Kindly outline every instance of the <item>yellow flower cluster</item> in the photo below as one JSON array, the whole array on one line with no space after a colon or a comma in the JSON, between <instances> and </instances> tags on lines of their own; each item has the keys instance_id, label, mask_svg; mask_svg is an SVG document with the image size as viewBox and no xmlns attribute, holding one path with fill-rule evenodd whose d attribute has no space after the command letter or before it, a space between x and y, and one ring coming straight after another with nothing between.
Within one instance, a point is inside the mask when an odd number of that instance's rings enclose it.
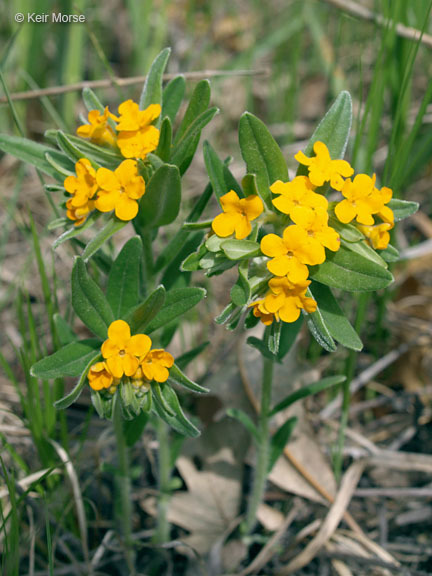
<instances>
[{"instance_id":1,"label":"yellow flower cluster","mask_svg":"<svg viewBox=\"0 0 432 576\"><path fill-rule=\"evenodd\" d=\"M94 143L103 145L118 146L122 155L126 158L136 158L143 159L151 152L157 148L159 140L159 130L151 123L161 115L161 106L157 104L152 104L144 110L140 110L138 104L131 100L127 100L118 106L119 117L111 113L107 106L102 114L97 110L90 111L88 115L88 123L79 127L76 132L80 137L88 138Z\"/></svg>"},{"instance_id":2,"label":"yellow flower cluster","mask_svg":"<svg viewBox=\"0 0 432 576\"><path fill-rule=\"evenodd\" d=\"M150 105L146 110L140 110L138 105L130 99L120 104L118 117L111 113L106 106L103 113L92 109L88 115L88 123L77 128L77 136L90 139L93 143L117 147L126 159L113 171L103 168L95 169L87 158L80 159L75 165L76 176L68 176L64 182L65 189L72 197L66 201L67 216L77 226L82 225L92 210L96 209L101 212L115 211L115 215L121 220L128 221L134 218L138 211L138 201L145 192L145 181L138 173L136 159L143 159L159 145L159 130L151 123L160 116L161 108L158 104Z\"/></svg>"},{"instance_id":3,"label":"yellow flower cluster","mask_svg":"<svg viewBox=\"0 0 432 576\"><path fill-rule=\"evenodd\" d=\"M329 225L329 214L332 210L341 223L347 224L356 219L359 229L375 249L385 249L389 241L389 231L394 225L393 212L387 205L393 195L391 189L384 187L380 190L375 185L375 175L358 174L352 179L354 170L346 160L332 160L326 144L318 141L313 148L315 155L310 158L300 151L295 157L298 162L308 168L308 176L298 176L289 182L276 181L269 187L273 194L272 205L285 216L279 220L285 226L280 235L272 233L261 238L260 248L263 255L268 257L267 267L272 276L268 283L268 291L262 299L252 303L254 315L268 326L274 319L289 322L297 321L302 309L310 313L316 310L316 302L306 295L309 284L309 267L321 264L326 260L326 249L335 252L341 247L339 233ZM251 231L251 222L263 214L264 208L259 196L250 196L241 200L233 190L221 197L222 213L213 220L212 227L214 233L223 238L235 233L237 239L247 238ZM328 183L335 190L341 192L343 199L333 208L318 188ZM374 217L378 217L382 222L375 225ZM287 226L287 217L291 220ZM269 218L264 213L264 220Z\"/></svg>"},{"instance_id":4,"label":"yellow flower cluster","mask_svg":"<svg viewBox=\"0 0 432 576\"><path fill-rule=\"evenodd\" d=\"M104 168L94 169L88 159L82 158L75 165L76 176L70 176L65 179L64 184L65 190L73 196L66 202L67 217L75 222L75 226L81 225L92 210L96 209L102 212L108 212L114 210L117 217L125 222L134 218L138 212L138 200L145 194L145 181L138 173L137 161L131 159L125 160L113 171Z\"/></svg>"},{"instance_id":5,"label":"yellow flower cluster","mask_svg":"<svg viewBox=\"0 0 432 576\"><path fill-rule=\"evenodd\" d=\"M162 349L151 349L152 342L149 336L142 334L131 335L129 324L122 320L116 320L109 325L108 332L108 339L102 344L101 351L104 361L95 363L90 369L88 375L89 384L92 389L98 391L106 389L113 394L124 376L129 379L134 387L148 389L152 380L161 383L166 381L169 376L169 369L173 366L174 360L171 354Z\"/></svg>"}]
</instances>

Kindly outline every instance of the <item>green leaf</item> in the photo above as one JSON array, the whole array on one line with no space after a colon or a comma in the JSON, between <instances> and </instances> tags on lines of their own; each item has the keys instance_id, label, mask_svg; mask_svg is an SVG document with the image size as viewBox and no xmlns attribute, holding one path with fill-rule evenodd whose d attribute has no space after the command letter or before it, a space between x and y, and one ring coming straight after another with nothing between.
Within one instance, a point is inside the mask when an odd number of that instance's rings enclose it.
<instances>
[{"instance_id":1,"label":"green leaf","mask_svg":"<svg viewBox=\"0 0 432 576\"><path fill-rule=\"evenodd\" d=\"M78 382L74 388L67 395L53 403L55 407L60 410L65 409L77 400L81 393L86 383L87 379L87 375L90 368L101 356L99 349L90 360L84 369L80 377Z\"/></svg>"},{"instance_id":2,"label":"green leaf","mask_svg":"<svg viewBox=\"0 0 432 576\"><path fill-rule=\"evenodd\" d=\"M153 381L151 385L151 389L153 397L158 403L162 408L167 415L168 416L175 417L175 412L171 408L170 404L166 400L162 393L162 387L165 388L166 384L160 385L157 381Z\"/></svg>"},{"instance_id":3,"label":"green leaf","mask_svg":"<svg viewBox=\"0 0 432 576\"><path fill-rule=\"evenodd\" d=\"M185 93L186 83L184 76L180 75L171 80L166 86L163 91L162 102L162 119L168 117L173 125L174 124L176 116L181 105Z\"/></svg>"},{"instance_id":4,"label":"green leaf","mask_svg":"<svg viewBox=\"0 0 432 576\"><path fill-rule=\"evenodd\" d=\"M155 59L152 64L144 85L141 95L139 105L142 111L152 104L158 104L162 105L162 87L163 75L171 52L170 48L164 48ZM160 125L161 118L159 118L157 126Z\"/></svg>"},{"instance_id":5,"label":"green leaf","mask_svg":"<svg viewBox=\"0 0 432 576\"><path fill-rule=\"evenodd\" d=\"M6 134L0 134L0 150L17 158L28 164L32 165L39 170L59 180L61 179L58 172L46 159L46 153L50 153L52 157L60 163L62 161L67 163L69 170L73 170L73 165L62 153L55 149L28 139Z\"/></svg>"},{"instance_id":6,"label":"green leaf","mask_svg":"<svg viewBox=\"0 0 432 576\"><path fill-rule=\"evenodd\" d=\"M386 249L382 250L380 250L380 255L385 261L390 263L398 261L400 257L399 251L393 246L389 244Z\"/></svg>"},{"instance_id":7,"label":"green leaf","mask_svg":"<svg viewBox=\"0 0 432 576\"><path fill-rule=\"evenodd\" d=\"M170 119L167 117L163 119L161 126L158 146L155 153L159 158L165 162L169 161L171 153L172 139L172 127Z\"/></svg>"},{"instance_id":8,"label":"green leaf","mask_svg":"<svg viewBox=\"0 0 432 576\"><path fill-rule=\"evenodd\" d=\"M74 174L74 166L71 160L65 155L59 152L55 151L55 154L46 152L45 158L48 163L55 171L54 176L59 182L64 182L64 179Z\"/></svg>"},{"instance_id":9,"label":"green leaf","mask_svg":"<svg viewBox=\"0 0 432 576\"><path fill-rule=\"evenodd\" d=\"M350 242L342 241L341 245L348 250L354 252L367 259L371 261L385 269L389 268L386 262L379 253L377 253L364 239L359 242Z\"/></svg>"},{"instance_id":10,"label":"green leaf","mask_svg":"<svg viewBox=\"0 0 432 576\"><path fill-rule=\"evenodd\" d=\"M301 314L300 317L294 322L289 323L283 322L282 325L279 345L279 349L277 355L277 359L282 360L290 350L296 339L298 335L303 324L304 317Z\"/></svg>"},{"instance_id":11,"label":"green leaf","mask_svg":"<svg viewBox=\"0 0 432 576\"><path fill-rule=\"evenodd\" d=\"M182 121L176 133L174 141L174 145L177 145L195 119L207 110L210 103L210 97L211 95L210 82L205 79L198 82L194 90Z\"/></svg>"},{"instance_id":12,"label":"green leaf","mask_svg":"<svg viewBox=\"0 0 432 576\"><path fill-rule=\"evenodd\" d=\"M69 239L74 238L78 236L85 230L91 227L93 224L101 215L99 212L95 212L90 215L84 223L78 227L73 226L67 230L62 234L54 241L53 246L54 250L59 246Z\"/></svg>"},{"instance_id":13,"label":"green leaf","mask_svg":"<svg viewBox=\"0 0 432 576\"><path fill-rule=\"evenodd\" d=\"M137 236L130 239L123 247L113 264L109 274L106 295L108 301L113 312L115 318L121 318L131 309L139 303L139 297L140 275L143 251L141 239Z\"/></svg>"},{"instance_id":14,"label":"green leaf","mask_svg":"<svg viewBox=\"0 0 432 576\"><path fill-rule=\"evenodd\" d=\"M279 412L289 407L299 400L314 394L316 394L333 386L342 384L346 380L346 376L342 375L337 375L324 378L314 383L304 386L291 394L275 406L270 412L269 417L273 416Z\"/></svg>"},{"instance_id":15,"label":"green leaf","mask_svg":"<svg viewBox=\"0 0 432 576\"><path fill-rule=\"evenodd\" d=\"M124 430L125 440L128 447L133 447L141 437L144 430L148 422L150 415L146 412L142 412L132 420L128 420L124 422Z\"/></svg>"},{"instance_id":16,"label":"green leaf","mask_svg":"<svg viewBox=\"0 0 432 576\"><path fill-rule=\"evenodd\" d=\"M236 260L247 259L251 258L260 254L260 245L256 242L248 240L235 240L226 240L221 243L221 247L226 256L231 260Z\"/></svg>"},{"instance_id":17,"label":"green leaf","mask_svg":"<svg viewBox=\"0 0 432 576\"><path fill-rule=\"evenodd\" d=\"M97 110L102 113L104 112L104 107L94 92L89 88L85 87L82 92L83 101L88 111L89 112L93 110Z\"/></svg>"},{"instance_id":18,"label":"green leaf","mask_svg":"<svg viewBox=\"0 0 432 576\"><path fill-rule=\"evenodd\" d=\"M154 319L149 324L145 329L148 334L166 325L177 317L182 315L193 307L205 297L206 291L202 288L192 287L169 290L166 295L165 302Z\"/></svg>"},{"instance_id":19,"label":"green leaf","mask_svg":"<svg viewBox=\"0 0 432 576\"><path fill-rule=\"evenodd\" d=\"M341 238L347 242L358 242L364 240L364 234L357 228L351 224L344 224L339 221L336 217L330 215L329 222L329 226L335 229L339 234Z\"/></svg>"},{"instance_id":20,"label":"green leaf","mask_svg":"<svg viewBox=\"0 0 432 576\"><path fill-rule=\"evenodd\" d=\"M230 302L215 319L215 323L222 325L226 323L238 309L238 307L231 302Z\"/></svg>"},{"instance_id":21,"label":"green leaf","mask_svg":"<svg viewBox=\"0 0 432 576\"><path fill-rule=\"evenodd\" d=\"M270 446L270 451L268 467L268 473L270 473L274 466L276 462L282 454L285 447L289 440L298 420L296 416L290 418L285 422L279 428L271 439Z\"/></svg>"},{"instance_id":22,"label":"green leaf","mask_svg":"<svg viewBox=\"0 0 432 576\"><path fill-rule=\"evenodd\" d=\"M181 386L185 388L194 392L201 393L208 393L209 391L208 389L203 387L189 379L179 368L175 363L169 370L169 381L172 381Z\"/></svg>"},{"instance_id":23,"label":"green leaf","mask_svg":"<svg viewBox=\"0 0 432 576\"><path fill-rule=\"evenodd\" d=\"M203 150L204 159L208 175L215 194L220 204L220 198L231 190L235 191L239 197L243 197L243 192L232 174L224 163L219 157L208 141L204 141Z\"/></svg>"},{"instance_id":24,"label":"green leaf","mask_svg":"<svg viewBox=\"0 0 432 576\"><path fill-rule=\"evenodd\" d=\"M108 220L108 221L103 228L99 230L96 234L89 242L86 246L82 254L82 258L87 262L99 249L109 238L124 227L125 227L128 222L120 220L113 216Z\"/></svg>"},{"instance_id":25,"label":"green leaf","mask_svg":"<svg viewBox=\"0 0 432 576\"><path fill-rule=\"evenodd\" d=\"M260 443L260 438L259 433L255 425L249 415L243 411L235 408L231 408L226 411L228 416L235 419L241 423L251 435L255 442Z\"/></svg>"},{"instance_id":26,"label":"green leaf","mask_svg":"<svg viewBox=\"0 0 432 576\"><path fill-rule=\"evenodd\" d=\"M310 278L328 286L341 289L347 291L372 291L384 288L390 284L393 280L392 274L381 266L370 260L350 250L343 246L336 252L328 254L325 262L318 266L310 267Z\"/></svg>"},{"instance_id":27,"label":"green leaf","mask_svg":"<svg viewBox=\"0 0 432 576\"><path fill-rule=\"evenodd\" d=\"M263 357L275 360L275 354L274 354L269 350L268 343L263 341L263 340L253 336L247 338L246 343L260 352Z\"/></svg>"},{"instance_id":28,"label":"green leaf","mask_svg":"<svg viewBox=\"0 0 432 576\"><path fill-rule=\"evenodd\" d=\"M308 156L313 155L313 146L316 141L320 141L326 144L332 159L340 159L344 157L349 137L352 120L352 102L350 94L346 91L342 91L338 96L329 110L319 124L313 134L304 152ZM307 166L300 165L296 175L308 175L308 170Z\"/></svg>"},{"instance_id":29,"label":"green leaf","mask_svg":"<svg viewBox=\"0 0 432 576\"><path fill-rule=\"evenodd\" d=\"M140 207L136 220L138 225L143 227L148 226L157 227L169 224L174 221L179 212L181 197L181 180L179 171L177 167L169 164L164 164L154 174L146 188L146 191L140 202Z\"/></svg>"},{"instance_id":30,"label":"green leaf","mask_svg":"<svg viewBox=\"0 0 432 576\"><path fill-rule=\"evenodd\" d=\"M180 253L190 233L186 230L180 229L175 235L164 249L158 258L155 264L155 270L160 271ZM185 220L189 222L196 222L202 214L210 199L212 194L212 188L209 183Z\"/></svg>"},{"instance_id":31,"label":"green leaf","mask_svg":"<svg viewBox=\"0 0 432 576\"><path fill-rule=\"evenodd\" d=\"M72 291L72 305L77 315L90 330L101 339L105 339L107 335L107 329L114 320L113 313L105 296L99 287L88 274L83 260L77 256L72 271L71 287Z\"/></svg>"},{"instance_id":32,"label":"green leaf","mask_svg":"<svg viewBox=\"0 0 432 576\"><path fill-rule=\"evenodd\" d=\"M76 341L76 336L72 329L63 317L56 313L53 317L55 327L58 338L61 345L64 346L72 342Z\"/></svg>"},{"instance_id":33,"label":"green leaf","mask_svg":"<svg viewBox=\"0 0 432 576\"><path fill-rule=\"evenodd\" d=\"M415 202L406 201L394 198L390 200L390 201L387 205L393 212L395 221L399 221L417 212L419 208L419 203Z\"/></svg>"},{"instance_id":34,"label":"green leaf","mask_svg":"<svg viewBox=\"0 0 432 576\"><path fill-rule=\"evenodd\" d=\"M270 207L272 206L271 199L271 195L269 187L277 180L288 181L288 172L285 160L279 147L263 122L253 115L245 111L240 120L239 131L239 140L242 156L247 166L247 172L256 175L256 182L258 191L263 201Z\"/></svg>"},{"instance_id":35,"label":"green leaf","mask_svg":"<svg viewBox=\"0 0 432 576\"><path fill-rule=\"evenodd\" d=\"M162 393L166 402L175 416L172 416L165 411L162 406L157 397L154 397L154 408L157 414L174 429L182 435L190 437L196 437L200 435L199 431L187 418L183 412L176 394L172 388L168 386L164 386Z\"/></svg>"},{"instance_id":36,"label":"green leaf","mask_svg":"<svg viewBox=\"0 0 432 576\"><path fill-rule=\"evenodd\" d=\"M51 355L44 358L34 364L31 368L31 375L37 378L46 379L52 379L65 376L76 377L80 375L88 364L90 360L94 359L100 352L101 341L93 339L88 339L68 344Z\"/></svg>"},{"instance_id":37,"label":"green leaf","mask_svg":"<svg viewBox=\"0 0 432 576\"><path fill-rule=\"evenodd\" d=\"M277 356L279 351L279 347L281 332L281 322L273 322L265 331L264 342L267 346L269 350L273 355Z\"/></svg>"},{"instance_id":38,"label":"green leaf","mask_svg":"<svg viewBox=\"0 0 432 576\"><path fill-rule=\"evenodd\" d=\"M143 332L146 328L148 323L151 322L164 304L166 292L164 286L160 285L150 294L144 302L139 305L125 318L131 328L131 332L134 334Z\"/></svg>"},{"instance_id":39,"label":"green leaf","mask_svg":"<svg viewBox=\"0 0 432 576\"><path fill-rule=\"evenodd\" d=\"M119 166L119 165L124 159L120 154L109 148L105 148L71 134L63 134L63 138L66 138L68 142L68 146L72 146L75 150L75 154L81 154L77 157L83 157L87 158L97 165L103 166L113 170Z\"/></svg>"},{"instance_id":40,"label":"green leaf","mask_svg":"<svg viewBox=\"0 0 432 576\"><path fill-rule=\"evenodd\" d=\"M337 347L327 327L319 307L317 307L316 311L306 315L307 324L310 332L320 346L329 352L334 352ZM309 288L306 292L306 296L311 297L312 294Z\"/></svg>"},{"instance_id":41,"label":"green leaf","mask_svg":"<svg viewBox=\"0 0 432 576\"><path fill-rule=\"evenodd\" d=\"M327 286L313 281L310 289L317 303L324 322L329 332L334 339L341 344L346 347L353 350L358 351L362 350L363 345L358 335L345 315L331 291Z\"/></svg>"},{"instance_id":42,"label":"green leaf","mask_svg":"<svg viewBox=\"0 0 432 576\"><path fill-rule=\"evenodd\" d=\"M203 129L213 118L219 111L215 106L205 111L200 115L191 123L182 137L174 146L173 152L171 158L172 163L179 167L180 173L184 175L192 160L198 145L201 133Z\"/></svg>"},{"instance_id":43,"label":"green leaf","mask_svg":"<svg viewBox=\"0 0 432 576\"><path fill-rule=\"evenodd\" d=\"M176 358L176 366L180 369L186 368L189 364L191 362L209 345L210 341L206 341L202 343L184 353Z\"/></svg>"},{"instance_id":44,"label":"green leaf","mask_svg":"<svg viewBox=\"0 0 432 576\"><path fill-rule=\"evenodd\" d=\"M58 147L62 150L67 157L74 163L85 156L74 144L65 133L58 129L56 137Z\"/></svg>"}]
</instances>

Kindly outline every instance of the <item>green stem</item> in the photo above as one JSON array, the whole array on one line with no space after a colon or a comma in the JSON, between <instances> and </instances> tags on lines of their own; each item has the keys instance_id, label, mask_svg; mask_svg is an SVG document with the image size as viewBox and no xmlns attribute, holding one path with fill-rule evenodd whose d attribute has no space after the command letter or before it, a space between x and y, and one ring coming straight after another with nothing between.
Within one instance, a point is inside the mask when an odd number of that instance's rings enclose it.
<instances>
[{"instance_id":1,"label":"green stem","mask_svg":"<svg viewBox=\"0 0 432 576\"><path fill-rule=\"evenodd\" d=\"M343 456L343 452L345 440L345 433L349 418L350 398L350 386L354 375L357 356L357 352L350 349L345 368L346 381L344 382L342 391L343 393L341 417L338 438L334 460L334 472L337 482L340 479L342 470ZM368 306L371 296L369 293L362 293L359 297L358 306L354 326L357 333L360 333L365 320Z\"/></svg>"},{"instance_id":2,"label":"green stem","mask_svg":"<svg viewBox=\"0 0 432 576\"><path fill-rule=\"evenodd\" d=\"M250 534L255 527L257 511L263 500L268 470L270 437L269 434L269 416L270 409L274 362L272 358L263 357L263 372L261 398L261 403L259 419L259 441L256 466L254 480L252 490L249 501L245 525L247 534Z\"/></svg>"},{"instance_id":3,"label":"green stem","mask_svg":"<svg viewBox=\"0 0 432 576\"><path fill-rule=\"evenodd\" d=\"M131 489L129 463L129 455L124 433L122 411L119 397L114 399L113 416L113 423L115 435L118 461L118 468L116 478L116 491L115 514L117 519L117 523L121 528L126 554L126 560L130 575L135 576L135 572L134 559L135 555L132 546L132 522Z\"/></svg>"},{"instance_id":4,"label":"green stem","mask_svg":"<svg viewBox=\"0 0 432 576\"><path fill-rule=\"evenodd\" d=\"M144 263L143 276L144 274L143 282L143 286L147 287L151 284L151 280L153 276L154 269L152 240L151 231L147 229L140 229L139 232L143 245Z\"/></svg>"},{"instance_id":5,"label":"green stem","mask_svg":"<svg viewBox=\"0 0 432 576\"><path fill-rule=\"evenodd\" d=\"M167 513L170 497L171 464L171 460L169 438L169 426L162 420L157 417L156 424L157 437L159 445L158 460L158 479L159 489L157 515L157 526L154 538L154 543L161 544L168 542L170 538L170 526L167 517Z\"/></svg>"}]
</instances>

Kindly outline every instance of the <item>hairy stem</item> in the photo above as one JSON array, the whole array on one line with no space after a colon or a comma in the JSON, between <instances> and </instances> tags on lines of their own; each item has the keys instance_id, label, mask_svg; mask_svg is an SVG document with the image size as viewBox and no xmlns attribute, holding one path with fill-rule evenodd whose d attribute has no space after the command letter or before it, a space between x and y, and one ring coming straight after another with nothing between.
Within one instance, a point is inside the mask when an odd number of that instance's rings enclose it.
<instances>
[{"instance_id":1,"label":"hairy stem","mask_svg":"<svg viewBox=\"0 0 432 576\"><path fill-rule=\"evenodd\" d=\"M255 526L257 511L263 500L268 470L270 437L269 436L269 415L270 409L273 374L274 363L273 359L263 357L263 371L260 412L259 417L259 441L256 466L254 480L252 490L249 501L246 519L246 532L251 533Z\"/></svg>"},{"instance_id":2,"label":"hairy stem","mask_svg":"<svg viewBox=\"0 0 432 576\"><path fill-rule=\"evenodd\" d=\"M121 527L122 536L124 541L127 565L131 576L136 575L134 563L135 555L132 546L132 522L131 489L129 463L129 453L124 434L123 421L123 417L120 403L117 398L114 402L113 413L113 422L116 444L118 463L118 469L116 477L116 494L115 513L118 525Z\"/></svg>"},{"instance_id":3,"label":"hairy stem","mask_svg":"<svg viewBox=\"0 0 432 576\"><path fill-rule=\"evenodd\" d=\"M159 489L157 513L157 523L156 532L154 538L155 543L160 544L168 542L170 538L170 526L167 517L167 513L170 496L171 464L169 438L169 426L162 420L158 417L156 423L156 428L159 446L158 461L158 479Z\"/></svg>"}]
</instances>

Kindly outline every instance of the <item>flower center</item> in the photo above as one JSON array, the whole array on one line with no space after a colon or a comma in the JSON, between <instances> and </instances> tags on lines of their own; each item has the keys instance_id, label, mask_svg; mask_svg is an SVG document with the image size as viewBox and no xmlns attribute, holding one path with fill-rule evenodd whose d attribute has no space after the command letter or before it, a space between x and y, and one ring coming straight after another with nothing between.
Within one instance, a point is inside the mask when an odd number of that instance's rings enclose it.
<instances>
[{"instance_id":1,"label":"flower center","mask_svg":"<svg viewBox=\"0 0 432 576\"><path fill-rule=\"evenodd\" d=\"M119 356L124 356L126 353L124 349L121 349L119 352Z\"/></svg>"}]
</instances>

